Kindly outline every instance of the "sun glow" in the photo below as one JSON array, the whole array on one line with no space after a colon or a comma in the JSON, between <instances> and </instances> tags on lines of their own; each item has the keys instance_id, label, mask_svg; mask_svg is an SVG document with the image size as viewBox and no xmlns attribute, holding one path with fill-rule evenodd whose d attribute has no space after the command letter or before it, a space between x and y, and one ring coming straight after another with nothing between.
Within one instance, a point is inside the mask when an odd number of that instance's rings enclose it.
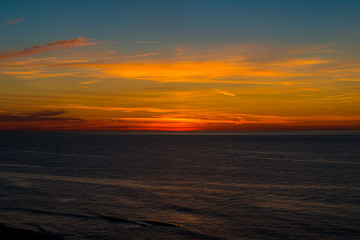
<instances>
[{"instance_id":1,"label":"sun glow","mask_svg":"<svg viewBox=\"0 0 360 240\"><path fill-rule=\"evenodd\" d=\"M284 38L259 37L253 31L261 26L249 28L247 34L228 30L239 28L242 22L252 25L254 21L228 22L226 17L216 20L221 26L234 26L230 28L211 26L218 31L209 31L209 27L192 28L186 42L181 31L156 31L159 35L153 34L142 26L130 27L133 31L115 37L114 33L118 31L118 26L129 27L133 21L124 15L128 22L104 22L103 32L99 30L89 33L89 26L83 26L84 32L71 34L60 30L59 34L24 36L17 41L13 40L11 29L18 29L19 37L30 28L37 32L38 28L31 28L30 18L13 18L2 21L1 29L4 33L3 48L0 53L0 130L145 130L169 130L173 131L206 130L300 129L359 129L360 110L360 74L357 30L342 33L346 38L342 41L331 41L324 37L312 41L313 31L305 40L290 28L283 32ZM159 28L166 26L165 22L155 22ZM296 36L296 40L290 41L289 32ZM193 19L193 25L199 24L198 19ZM197 35L198 29L204 30L201 35ZM139 28L146 34L138 35ZM63 39L55 36L71 36ZM53 29L64 29L58 25ZM209 16L202 16L210 22ZM149 39L142 38L149 33ZM338 28L339 34L344 28ZM246 36L251 40L245 42ZM269 29L263 29L265 34Z\"/></svg>"}]
</instances>

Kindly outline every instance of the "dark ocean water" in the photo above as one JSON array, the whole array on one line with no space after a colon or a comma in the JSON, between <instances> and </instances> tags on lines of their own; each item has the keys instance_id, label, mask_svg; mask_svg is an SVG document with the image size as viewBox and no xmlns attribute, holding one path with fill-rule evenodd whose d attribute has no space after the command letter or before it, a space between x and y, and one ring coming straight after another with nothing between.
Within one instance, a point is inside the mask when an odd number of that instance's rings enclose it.
<instances>
[{"instance_id":1,"label":"dark ocean water","mask_svg":"<svg viewBox=\"0 0 360 240\"><path fill-rule=\"evenodd\" d=\"M0 140L0 222L9 226L57 235L69 240L86 239L286 239L351 239L360 239L360 132L311 132L293 133L289 132L267 133L149 134L89 132L75 133L21 133L1 132Z\"/></svg>"}]
</instances>

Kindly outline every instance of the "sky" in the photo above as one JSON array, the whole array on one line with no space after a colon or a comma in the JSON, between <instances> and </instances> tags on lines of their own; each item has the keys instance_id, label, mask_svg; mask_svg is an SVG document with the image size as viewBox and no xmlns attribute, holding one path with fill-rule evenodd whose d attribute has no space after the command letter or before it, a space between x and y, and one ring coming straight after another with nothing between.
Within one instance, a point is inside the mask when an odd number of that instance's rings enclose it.
<instances>
[{"instance_id":1,"label":"sky","mask_svg":"<svg viewBox=\"0 0 360 240\"><path fill-rule=\"evenodd\" d=\"M220 130L360 130L360 1L354 0L190 0L166 0L40 1L13 0L0 2L0 130L23 131L157 131Z\"/></svg>"}]
</instances>

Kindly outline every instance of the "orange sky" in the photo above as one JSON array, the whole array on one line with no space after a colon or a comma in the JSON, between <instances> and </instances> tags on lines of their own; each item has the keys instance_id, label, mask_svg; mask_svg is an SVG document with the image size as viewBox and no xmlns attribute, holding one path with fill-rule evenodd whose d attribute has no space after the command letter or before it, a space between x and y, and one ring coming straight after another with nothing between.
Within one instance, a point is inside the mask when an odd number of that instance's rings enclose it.
<instances>
[{"instance_id":1,"label":"orange sky","mask_svg":"<svg viewBox=\"0 0 360 240\"><path fill-rule=\"evenodd\" d=\"M165 40L166 32L158 37L128 40L87 37L79 35L69 38L54 38L50 41L45 41L39 38L29 41L22 40L21 44L11 43L11 35L7 35L7 45L3 43L0 53L0 130L44 130L48 131L105 130L169 130L173 131L196 130L271 130L294 129L360 129L360 54L360 45L352 42L360 39L358 32L354 29L342 33L345 40L330 41L326 39L300 42L296 41L266 40L245 42L240 39L232 41L209 41L201 43L197 41ZM0 31L11 33L11 29L19 28L28 21L28 17L3 20ZM114 29L114 25L107 28Z\"/></svg>"}]
</instances>

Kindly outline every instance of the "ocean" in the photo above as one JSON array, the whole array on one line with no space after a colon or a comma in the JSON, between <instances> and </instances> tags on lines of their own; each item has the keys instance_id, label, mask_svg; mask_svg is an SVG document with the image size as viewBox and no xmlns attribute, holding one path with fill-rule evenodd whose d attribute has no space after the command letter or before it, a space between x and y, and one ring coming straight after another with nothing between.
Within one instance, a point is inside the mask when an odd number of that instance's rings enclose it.
<instances>
[{"instance_id":1,"label":"ocean","mask_svg":"<svg viewBox=\"0 0 360 240\"><path fill-rule=\"evenodd\" d=\"M187 132L183 133L99 132L0 132L0 222L14 228L31 230L69 240L120 239L216 239L265 240L280 239L309 240L360 239L360 132L211 132L205 133Z\"/></svg>"}]
</instances>

